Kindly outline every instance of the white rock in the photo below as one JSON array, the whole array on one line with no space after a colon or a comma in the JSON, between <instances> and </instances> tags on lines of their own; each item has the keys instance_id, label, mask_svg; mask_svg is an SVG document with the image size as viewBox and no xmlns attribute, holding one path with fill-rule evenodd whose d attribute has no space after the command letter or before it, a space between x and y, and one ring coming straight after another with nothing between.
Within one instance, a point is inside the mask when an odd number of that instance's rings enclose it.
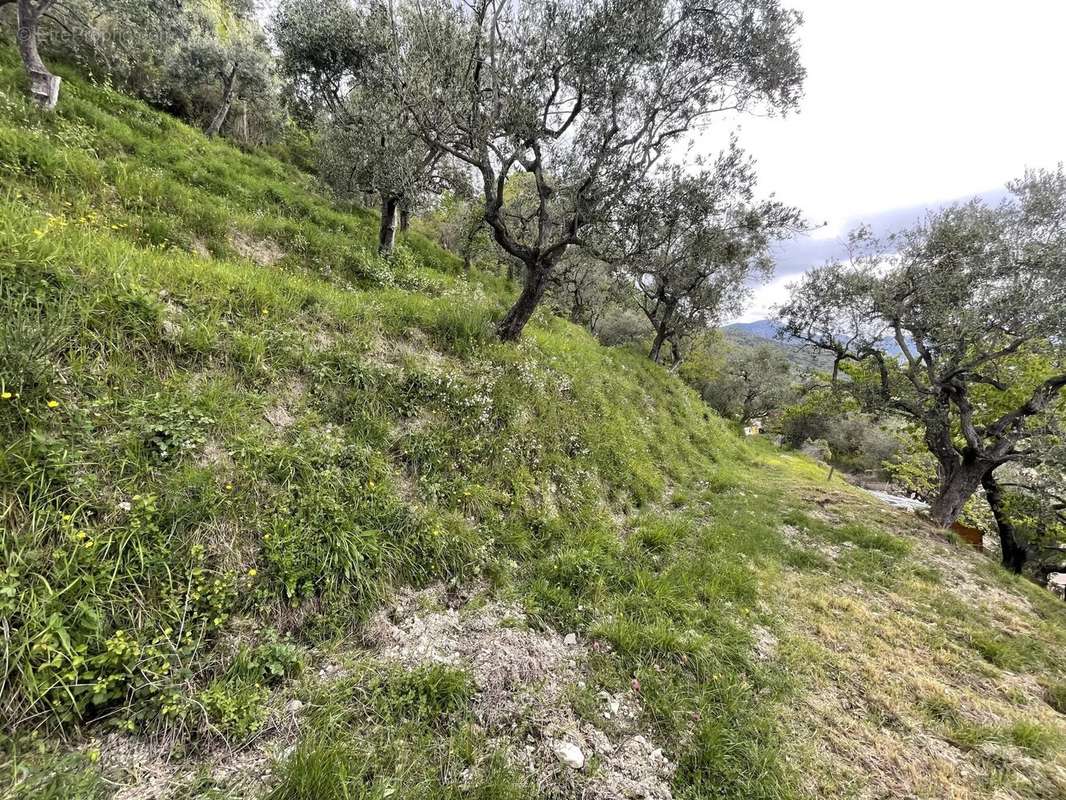
<instances>
[{"instance_id":1,"label":"white rock","mask_svg":"<svg viewBox=\"0 0 1066 800\"><path fill-rule=\"evenodd\" d=\"M552 745L553 752L561 762L574 769L580 770L583 766L585 762L585 758L580 748L574 743L564 740L555 740Z\"/></svg>"},{"instance_id":2,"label":"white rock","mask_svg":"<svg viewBox=\"0 0 1066 800\"><path fill-rule=\"evenodd\" d=\"M302 709L304 704L298 699L293 699L286 704L285 709L288 713L295 714L299 713Z\"/></svg>"},{"instance_id":3,"label":"white rock","mask_svg":"<svg viewBox=\"0 0 1066 800\"><path fill-rule=\"evenodd\" d=\"M568 633L564 638L564 645L571 647L577 645L577 637L575 633Z\"/></svg>"},{"instance_id":4,"label":"white rock","mask_svg":"<svg viewBox=\"0 0 1066 800\"><path fill-rule=\"evenodd\" d=\"M179 325L169 320L165 320L162 324L163 337L171 341L178 340L181 336L182 331Z\"/></svg>"}]
</instances>

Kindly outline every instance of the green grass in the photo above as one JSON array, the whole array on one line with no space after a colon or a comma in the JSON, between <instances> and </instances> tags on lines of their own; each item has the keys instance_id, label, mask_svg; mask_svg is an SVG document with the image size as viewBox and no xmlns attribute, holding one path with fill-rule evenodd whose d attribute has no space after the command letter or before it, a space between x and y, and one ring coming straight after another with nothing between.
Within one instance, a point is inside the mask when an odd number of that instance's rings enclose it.
<instances>
[{"instance_id":1,"label":"green grass","mask_svg":"<svg viewBox=\"0 0 1066 800\"><path fill-rule=\"evenodd\" d=\"M313 714L312 730L280 768L277 783L266 796L270 800L330 800L334 798L419 798L423 797L505 799L534 798L535 793L522 776L507 765L503 752L496 750L471 720L469 706L473 689L465 673L439 666L406 671L398 670L382 671L379 664L361 664L327 691L313 691L307 698Z\"/></svg>"},{"instance_id":2,"label":"green grass","mask_svg":"<svg viewBox=\"0 0 1066 800\"><path fill-rule=\"evenodd\" d=\"M196 743L205 736L241 740L260 726L274 676L243 666L249 652L229 646L235 631L253 628L302 650L349 634L396 584L485 577L521 588L535 619L557 625L577 622L579 605L610 598L618 617L603 628L627 659L613 669L618 680L662 660L676 670L674 692L747 645L739 627L700 599L752 603L752 570L711 554L723 545L703 520L643 518L640 539L623 548L611 519L657 502L666 487L713 479L743 448L680 382L635 353L604 350L589 335L543 313L519 347L496 344L490 325L509 297L455 276L454 259L413 234L391 262L372 255L374 216L326 201L313 180L270 158L240 152L70 73L58 115L39 115L21 98L16 60L5 50L0 65L0 251L0 388L11 395L0 404L3 540L0 611L13 625L5 646L4 719L17 729L32 724L72 732L91 722ZM236 252L235 234L271 239L285 255L264 267ZM744 706L725 685L693 704ZM679 554L698 554L684 575L670 565ZM263 416L281 404L286 422L277 428ZM330 756L311 747L308 765ZM677 637L678 621L700 629Z\"/></svg>"},{"instance_id":3,"label":"green grass","mask_svg":"<svg viewBox=\"0 0 1066 800\"><path fill-rule=\"evenodd\" d=\"M245 153L67 71L58 114L42 116L24 100L16 58L0 48L0 567L0 620L3 624L2 763L18 797L107 798L118 780L84 742L117 730L192 758L272 737L282 699L297 694L309 706L292 756L278 757L257 796L272 798L528 798L552 796L509 762L507 744L474 723L471 677L456 669L387 669L355 652L361 626L400 585L480 585L523 606L531 625L602 644L590 654L585 686L570 689L573 706L586 722L602 726L596 692L638 691L644 729L677 765L674 797L783 800L801 795L801 769L776 709L790 702L802 682L756 655L756 629L781 632L776 587L793 572L887 591L918 584L938 593L937 572L917 562L913 544L863 519L835 525L818 518L801 496L825 484L820 468L737 438L681 381L635 352L600 347L586 332L541 310L518 346L496 342L491 327L515 291L496 276L461 276L456 259L413 232L390 260L375 256L375 215L331 201L311 177L262 153ZM983 616L943 601L954 636L995 665L1048 668L1058 644L1034 658L1023 654L1031 639L1000 634ZM181 797L245 797L201 768L171 787ZM845 553L837 560L781 540L787 522ZM343 679L317 680L315 661L339 650L351 663ZM1029 751L1054 752L1051 738L1022 726L1007 737ZM1058 613L1033 595L1051 631ZM258 260L248 241L274 253Z\"/></svg>"}]
</instances>

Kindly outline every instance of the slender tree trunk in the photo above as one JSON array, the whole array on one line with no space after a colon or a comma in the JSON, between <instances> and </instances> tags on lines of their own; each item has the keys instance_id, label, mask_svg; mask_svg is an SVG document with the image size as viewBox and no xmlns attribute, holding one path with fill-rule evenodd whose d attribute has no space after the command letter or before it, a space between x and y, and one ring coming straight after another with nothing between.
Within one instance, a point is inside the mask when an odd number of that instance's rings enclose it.
<instances>
[{"instance_id":1,"label":"slender tree trunk","mask_svg":"<svg viewBox=\"0 0 1066 800\"><path fill-rule=\"evenodd\" d=\"M233 97L236 86L236 75L239 65L235 63L230 71L224 78L224 89L221 104L214 117L205 132L207 136L213 137L218 135L228 116L233 101Z\"/></svg>"},{"instance_id":2,"label":"slender tree trunk","mask_svg":"<svg viewBox=\"0 0 1066 800\"><path fill-rule=\"evenodd\" d=\"M400 232L406 232L409 230L410 222L410 207L405 203L400 205L398 210L399 216L399 228Z\"/></svg>"},{"instance_id":3,"label":"slender tree trunk","mask_svg":"<svg viewBox=\"0 0 1066 800\"><path fill-rule=\"evenodd\" d=\"M243 102L241 105L241 114L237 129L239 138L246 144L250 143L250 139L248 121L248 114L247 103Z\"/></svg>"},{"instance_id":4,"label":"slender tree trunk","mask_svg":"<svg viewBox=\"0 0 1066 800\"><path fill-rule=\"evenodd\" d=\"M671 371L675 370L680 366L682 359L681 351L676 339L670 339L671 359Z\"/></svg>"},{"instance_id":5,"label":"slender tree trunk","mask_svg":"<svg viewBox=\"0 0 1066 800\"><path fill-rule=\"evenodd\" d=\"M666 324L657 328L655 337L649 352L649 358L656 363L661 363L662 349L663 345L666 341L668 334Z\"/></svg>"},{"instance_id":6,"label":"slender tree trunk","mask_svg":"<svg viewBox=\"0 0 1066 800\"><path fill-rule=\"evenodd\" d=\"M546 291L551 273L555 265L554 261L547 262L541 261L526 264L525 277L523 288L516 302L497 326L497 334L502 341L517 341Z\"/></svg>"},{"instance_id":7,"label":"slender tree trunk","mask_svg":"<svg viewBox=\"0 0 1066 800\"><path fill-rule=\"evenodd\" d=\"M670 331L676 308L676 303L663 299L661 307L657 307L654 313L644 312L654 326L656 333L649 355L650 359L657 364L661 363L663 346L670 337Z\"/></svg>"},{"instance_id":8,"label":"slender tree trunk","mask_svg":"<svg viewBox=\"0 0 1066 800\"><path fill-rule=\"evenodd\" d=\"M930 514L934 522L943 527L949 527L961 516L964 506L980 485L984 476L993 466L986 462L973 459L965 459L960 463L942 466L943 474L938 494L931 504Z\"/></svg>"},{"instance_id":9,"label":"slender tree trunk","mask_svg":"<svg viewBox=\"0 0 1066 800\"><path fill-rule=\"evenodd\" d=\"M378 249L380 255L389 255L393 251L395 243L397 213L399 206L399 200L394 197L385 196L382 199Z\"/></svg>"},{"instance_id":10,"label":"slender tree trunk","mask_svg":"<svg viewBox=\"0 0 1066 800\"><path fill-rule=\"evenodd\" d=\"M1018 542L1014 527L1006 510L1003 492L995 478L991 469L982 477L982 484L985 490L987 500L996 523L1001 546L1001 558L1003 566L1015 574L1020 574L1027 559L1027 551L1024 545Z\"/></svg>"},{"instance_id":11,"label":"slender tree trunk","mask_svg":"<svg viewBox=\"0 0 1066 800\"><path fill-rule=\"evenodd\" d=\"M461 249L463 261L464 272L469 273L471 268L475 241L481 225L468 225L463 237L463 243Z\"/></svg>"},{"instance_id":12,"label":"slender tree trunk","mask_svg":"<svg viewBox=\"0 0 1066 800\"><path fill-rule=\"evenodd\" d=\"M31 95L37 104L46 110L53 111L58 101L61 79L50 72L39 55L37 42L40 17L54 4L54 0L39 0L35 3L31 0L17 0L17 40L19 52L29 79Z\"/></svg>"}]
</instances>

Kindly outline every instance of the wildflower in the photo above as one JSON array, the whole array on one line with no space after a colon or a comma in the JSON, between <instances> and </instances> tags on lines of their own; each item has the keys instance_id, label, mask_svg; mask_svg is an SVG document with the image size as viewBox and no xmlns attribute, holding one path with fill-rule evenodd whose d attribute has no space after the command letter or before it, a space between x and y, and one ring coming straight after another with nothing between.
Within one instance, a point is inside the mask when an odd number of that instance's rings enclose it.
<instances>
[{"instance_id":1,"label":"wildflower","mask_svg":"<svg viewBox=\"0 0 1066 800\"><path fill-rule=\"evenodd\" d=\"M255 577L257 574L257 570L254 568L250 568L247 572L248 576L251 577Z\"/></svg>"},{"instance_id":2,"label":"wildflower","mask_svg":"<svg viewBox=\"0 0 1066 800\"><path fill-rule=\"evenodd\" d=\"M261 311L263 317L265 317L269 315L269 310L265 308Z\"/></svg>"},{"instance_id":3,"label":"wildflower","mask_svg":"<svg viewBox=\"0 0 1066 800\"><path fill-rule=\"evenodd\" d=\"M3 391L5 392L0 392L0 399L7 400L12 398L12 393L7 391Z\"/></svg>"},{"instance_id":4,"label":"wildflower","mask_svg":"<svg viewBox=\"0 0 1066 800\"><path fill-rule=\"evenodd\" d=\"M55 400L51 400L47 402L47 407L50 409L54 409L58 407L59 406L59 402Z\"/></svg>"},{"instance_id":5,"label":"wildflower","mask_svg":"<svg viewBox=\"0 0 1066 800\"><path fill-rule=\"evenodd\" d=\"M225 485L225 490L227 491L231 491L233 490L233 486L230 482Z\"/></svg>"}]
</instances>

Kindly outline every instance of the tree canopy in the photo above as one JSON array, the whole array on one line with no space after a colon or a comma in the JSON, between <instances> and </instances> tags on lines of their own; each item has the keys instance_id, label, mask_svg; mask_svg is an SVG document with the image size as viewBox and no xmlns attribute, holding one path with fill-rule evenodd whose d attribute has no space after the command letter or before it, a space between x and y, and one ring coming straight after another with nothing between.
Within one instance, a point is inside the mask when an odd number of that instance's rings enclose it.
<instances>
[{"instance_id":1,"label":"tree canopy","mask_svg":"<svg viewBox=\"0 0 1066 800\"><path fill-rule=\"evenodd\" d=\"M748 294L750 280L769 277L774 266L768 249L773 241L785 237L803 225L799 211L774 200L755 201L756 176L753 163L734 142L712 165L692 174L679 166L668 167L637 183L608 219L592 229L606 258L622 270L635 287L638 306L656 332L649 356L659 362L663 345L669 342L677 354L683 339L720 322L721 317L738 312Z\"/></svg>"},{"instance_id":2,"label":"tree canopy","mask_svg":"<svg viewBox=\"0 0 1066 800\"><path fill-rule=\"evenodd\" d=\"M497 327L502 339L518 337L548 287L549 277L569 247L582 244L585 228L607 214L683 136L719 110L748 108L789 109L797 102L804 74L795 44L799 17L774 0L729 0L709 6L689 0L596 0L592 2L477 0L467 6L440 0L398 3L392 17L394 82L418 134L428 143L466 164L476 173L485 201L484 217L500 247L526 267L521 296ZM515 209L504 190L516 171L533 176L536 201L531 208Z\"/></svg>"},{"instance_id":3,"label":"tree canopy","mask_svg":"<svg viewBox=\"0 0 1066 800\"><path fill-rule=\"evenodd\" d=\"M281 66L292 87L300 111L318 122L321 171L333 188L348 196L374 196L380 204L379 250L384 254L393 251L397 215L419 204L427 192L439 191L455 177L449 169L442 150L418 135L403 99L403 81L393 81L388 69L387 56L391 46L388 5L371 1L357 7L344 0L284 0L274 15L272 27L281 53Z\"/></svg>"},{"instance_id":4,"label":"tree canopy","mask_svg":"<svg viewBox=\"0 0 1066 800\"><path fill-rule=\"evenodd\" d=\"M870 403L894 411L920 426L925 444L939 464L939 489L931 507L934 518L944 526L953 522L984 477L1002 465L1030 457L1031 436L1066 382L1066 173L1058 171L1034 171L1008 185L1010 196L997 206L975 200L933 213L922 223L880 242L864 231L853 237L853 259L816 269L802 280L779 313L785 335L832 353L837 363L853 363L854 386L871 388L864 398ZM1040 356L1038 371L1019 369L1020 357Z\"/></svg>"}]
</instances>

